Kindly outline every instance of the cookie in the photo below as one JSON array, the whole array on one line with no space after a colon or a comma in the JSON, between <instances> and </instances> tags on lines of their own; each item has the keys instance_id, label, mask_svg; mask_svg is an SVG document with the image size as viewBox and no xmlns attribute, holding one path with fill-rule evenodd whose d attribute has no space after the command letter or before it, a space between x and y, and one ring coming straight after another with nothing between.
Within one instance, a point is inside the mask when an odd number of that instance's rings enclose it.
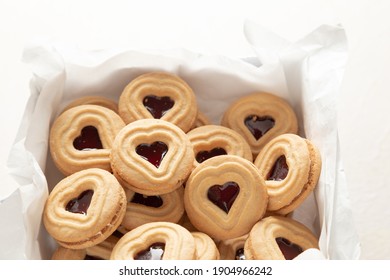
<instances>
[{"instance_id":1,"label":"cookie","mask_svg":"<svg viewBox=\"0 0 390 280\"><path fill-rule=\"evenodd\" d=\"M211 237L218 240L224 240L234 238L248 233L254 224L261 219L265 212L267 205L268 197L264 182L257 168L249 161L241 157L232 155L223 155L211 158L196 167L191 174L186 183L184 197L184 203L186 212L191 222L198 230L207 234Z\"/></svg>"},{"instance_id":2,"label":"cookie","mask_svg":"<svg viewBox=\"0 0 390 280\"><path fill-rule=\"evenodd\" d=\"M198 111L196 120L195 121L195 122L191 128L191 130L201 126L210 125L211 123L211 122L207 116L203 113L200 111Z\"/></svg>"},{"instance_id":3,"label":"cookie","mask_svg":"<svg viewBox=\"0 0 390 280\"><path fill-rule=\"evenodd\" d=\"M318 182L321 171L321 159L320 152L311 141L294 134L283 134L270 141L262 150L255 160L255 164L259 170L266 184L269 200L267 211L271 213L276 213L281 215L285 215L291 212L299 206L309 195L313 190Z\"/></svg>"},{"instance_id":4,"label":"cookie","mask_svg":"<svg viewBox=\"0 0 390 280\"><path fill-rule=\"evenodd\" d=\"M86 96L75 99L71 102L65 107L63 111L65 111L71 108L81 105L96 105L104 107L112 110L116 113L118 114L118 104L114 101L110 99L100 96Z\"/></svg>"},{"instance_id":5,"label":"cookie","mask_svg":"<svg viewBox=\"0 0 390 280\"><path fill-rule=\"evenodd\" d=\"M222 155L236 155L244 158L252 162L253 159L250 147L242 136L234 130L218 125L206 125L194 129L187 133L193 148L195 157L194 166L195 167L206 160L212 157Z\"/></svg>"},{"instance_id":6,"label":"cookie","mask_svg":"<svg viewBox=\"0 0 390 280\"><path fill-rule=\"evenodd\" d=\"M198 112L195 94L191 88L184 80L177 76L169 73L159 72L151 72L139 76L130 82L123 91L119 99L119 114L127 124L134 121L147 118L160 119L170 122L176 125L186 132L194 125Z\"/></svg>"},{"instance_id":7,"label":"cookie","mask_svg":"<svg viewBox=\"0 0 390 280\"><path fill-rule=\"evenodd\" d=\"M192 236L193 236L195 241L196 255L196 259L199 260L218 260L220 259L220 255L217 247L215 243L212 238L211 238L206 234L202 232L191 232Z\"/></svg>"},{"instance_id":8,"label":"cookie","mask_svg":"<svg viewBox=\"0 0 390 280\"><path fill-rule=\"evenodd\" d=\"M181 187L191 172L194 156L191 143L186 135L180 128L169 122L157 119L145 119L132 122L119 132L115 140L111 153L111 165L114 173L124 185L130 188L135 192L147 195L159 195L169 193Z\"/></svg>"},{"instance_id":9,"label":"cookie","mask_svg":"<svg viewBox=\"0 0 390 280\"><path fill-rule=\"evenodd\" d=\"M223 260L245 260L245 256L244 251L245 242L249 234L245 234L245 235L235 238L220 241L218 244L218 249L220 253L220 258Z\"/></svg>"},{"instance_id":10,"label":"cookie","mask_svg":"<svg viewBox=\"0 0 390 280\"><path fill-rule=\"evenodd\" d=\"M241 134L251 147L252 153L256 156L265 144L275 137L285 133L298 133L298 127L297 118L293 109L285 100L275 95L268 93L254 93L240 98L230 105L222 117L221 124L234 130Z\"/></svg>"},{"instance_id":11,"label":"cookie","mask_svg":"<svg viewBox=\"0 0 390 280\"><path fill-rule=\"evenodd\" d=\"M184 212L184 204L183 200L184 190L182 186L173 192L161 195L153 196L148 196L138 193L136 193L126 188L125 192L126 192L128 202L125 216L122 222L122 224L126 229L131 230L146 223L162 221L176 223L180 220Z\"/></svg>"},{"instance_id":12,"label":"cookie","mask_svg":"<svg viewBox=\"0 0 390 280\"><path fill-rule=\"evenodd\" d=\"M124 190L113 175L107 171L97 168L92 168L77 172L61 180L53 189L49 195L44 208L43 217L44 224L48 232L61 246L72 249L82 249L93 246L101 242L111 235L121 223L126 211L126 196Z\"/></svg>"},{"instance_id":13,"label":"cookie","mask_svg":"<svg viewBox=\"0 0 390 280\"><path fill-rule=\"evenodd\" d=\"M112 110L96 105L81 105L69 109L63 112L54 122L51 128L50 135L50 152L53 160L58 169L65 175L69 175L87 168L100 168L111 172L110 157L110 151L116 135L125 125L121 118Z\"/></svg>"},{"instance_id":14,"label":"cookie","mask_svg":"<svg viewBox=\"0 0 390 280\"><path fill-rule=\"evenodd\" d=\"M138 227L130 231L123 236L114 247L111 255L111 259L116 260L190 260L194 259L196 255L195 248L195 242L193 237L190 232L181 226L170 222L152 222Z\"/></svg>"},{"instance_id":15,"label":"cookie","mask_svg":"<svg viewBox=\"0 0 390 280\"><path fill-rule=\"evenodd\" d=\"M245 243L244 252L246 259L251 260L289 260L293 259L305 250L312 248L318 248L318 239L306 226L301 223L290 218L278 216L271 216L261 220L253 226Z\"/></svg>"}]
</instances>

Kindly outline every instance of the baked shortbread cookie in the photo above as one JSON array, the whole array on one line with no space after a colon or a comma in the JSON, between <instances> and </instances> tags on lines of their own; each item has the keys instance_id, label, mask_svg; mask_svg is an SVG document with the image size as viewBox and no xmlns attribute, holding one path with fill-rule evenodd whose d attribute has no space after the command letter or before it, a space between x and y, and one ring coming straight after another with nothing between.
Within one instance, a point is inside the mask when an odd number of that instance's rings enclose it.
<instances>
[{"instance_id":1,"label":"baked shortbread cookie","mask_svg":"<svg viewBox=\"0 0 390 280\"><path fill-rule=\"evenodd\" d=\"M71 108L81 105L96 105L104 107L112 110L116 113L118 114L118 106L117 102L114 101L105 97L99 96L85 96L76 99L72 101L65 107L63 111L65 111Z\"/></svg>"},{"instance_id":2,"label":"baked shortbread cookie","mask_svg":"<svg viewBox=\"0 0 390 280\"><path fill-rule=\"evenodd\" d=\"M220 255L217 247L213 239L206 234L202 232L191 232L192 236L194 237L196 250L196 259L199 260L218 260L220 259Z\"/></svg>"},{"instance_id":3,"label":"baked shortbread cookie","mask_svg":"<svg viewBox=\"0 0 390 280\"><path fill-rule=\"evenodd\" d=\"M223 260L245 260L245 256L244 251L245 242L249 234L245 234L245 235L230 239L220 241L218 244L218 249L220 253L220 258Z\"/></svg>"}]
</instances>

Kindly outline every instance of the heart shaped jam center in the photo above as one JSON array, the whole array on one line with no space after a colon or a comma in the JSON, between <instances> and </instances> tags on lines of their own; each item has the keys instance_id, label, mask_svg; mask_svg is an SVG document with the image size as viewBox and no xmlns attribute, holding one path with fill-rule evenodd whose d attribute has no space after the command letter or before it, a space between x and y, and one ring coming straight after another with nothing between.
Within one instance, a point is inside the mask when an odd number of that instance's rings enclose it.
<instances>
[{"instance_id":1,"label":"heart shaped jam center","mask_svg":"<svg viewBox=\"0 0 390 280\"><path fill-rule=\"evenodd\" d=\"M81 193L77 198L74 198L68 202L65 208L66 211L74 213L82 214L86 215L94 192L93 190L86 190Z\"/></svg>"},{"instance_id":2,"label":"heart shaped jam center","mask_svg":"<svg viewBox=\"0 0 390 280\"><path fill-rule=\"evenodd\" d=\"M81 132L80 136L76 137L73 142L73 145L75 149L83 151L93 150L97 149L101 149L103 148L99 135L98 130L93 126L85 126L81 131Z\"/></svg>"},{"instance_id":3,"label":"heart shaped jam center","mask_svg":"<svg viewBox=\"0 0 390 280\"><path fill-rule=\"evenodd\" d=\"M133 258L136 260L161 260L163 256L165 247L165 244L160 242L155 242L157 243L154 243L148 248L137 253L135 257Z\"/></svg>"},{"instance_id":4,"label":"heart shaped jam center","mask_svg":"<svg viewBox=\"0 0 390 280\"><path fill-rule=\"evenodd\" d=\"M201 151L197 153L196 158L197 162L200 163L201 163L210 158L221 155L225 155L228 153L222 148L216 147L209 151Z\"/></svg>"},{"instance_id":5,"label":"heart shaped jam center","mask_svg":"<svg viewBox=\"0 0 390 280\"><path fill-rule=\"evenodd\" d=\"M168 150L168 148L166 144L160 141L156 141L151 144L144 144L146 143L141 144L136 147L136 153L146 160L152 164L157 168L160 166L161 162L166 154Z\"/></svg>"},{"instance_id":6,"label":"heart shaped jam center","mask_svg":"<svg viewBox=\"0 0 390 280\"><path fill-rule=\"evenodd\" d=\"M262 117L255 115L249 115L244 121L244 122L246 126L255 138L257 140L258 140L275 125L275 122L273 118L268 116L260 116Z\"/></svg>"},{"instance_id":7,"label":"heart shaped jam center","mask_svg":"<svg viewBox=\"0 0 390 280\"><path fill-rule=\"evenodd\" d=\"M208 199L220 208L227 213L228 213L232 206L239 193L240 189L238 184L230 181L231 182L227 182L222 185L215 185L211 186L208 190Z\"/></svg>"},{"instance_id":8,"label":"heart shaped jam center","mask_svg":"<svg viewBox=\"0 0 390 280\"><path fill-rule=\"evenodd\" d=\"M148 111L150 112L155 119L159 119L164 116L164 114L168 111L174 106L174 102L171 98L167 96L161 97L153 95L147 95L143 100L143 104Z\"/></svg>"},{"instance_id":9,"label":"heart shaped jam center","mask_svg":"<svg viewBox=\"0 0 390 280\"><path fill-rule=\"evenodd\" d=\"M137 193L136 192L130 202L140 204L151 207L157 208L163 205L163 201L160 196L148 196L141 194Z\"/></svg>"},{"instance_id":10,"label":"heart shaped jam center","mask_svg":"<svg viewBox=\"0 0 390 280\"><path fill-rule=\"evenodd\" d=\"M286 162L286 159L284 155L282 155L277 159L267 176L267 180L280 181L286 178L287 175L289 170L288 166Z\"/></svg>"},{"instance_id":11,"label":"heart shaped jam center","mask_svg":"<svg viewBox=\"0 0 390 280\"><path fill-rule=\"evenodd\" d=\"M235 259L236 260L245 260L244 248L240 248L236 250Z\"/></svg>"},{"instance_id":12,"label":"heart shaped jam center","mask_svg":"<svg viewBox=\"0 0 390 280\"><path fill-rule=\"evenodd\" d=\"M293 243L287 239L282 237L275 238L278 245L286 260L291 260L293 259L301 253L303 252L303 249L298 245Z\"/></svg>"}]
</instances>

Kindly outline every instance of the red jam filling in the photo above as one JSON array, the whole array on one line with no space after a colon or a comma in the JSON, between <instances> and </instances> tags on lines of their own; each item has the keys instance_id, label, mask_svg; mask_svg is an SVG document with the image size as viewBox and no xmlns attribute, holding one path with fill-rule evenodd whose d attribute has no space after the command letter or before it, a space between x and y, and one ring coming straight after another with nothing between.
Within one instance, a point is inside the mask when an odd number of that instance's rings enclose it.
<instances>
[{"instance_id":1,"label":"red jam filling","mask_svg":"<svg viewBox=\"0 0 390 280\"><path fill-rule=\"evenodd\" d=\"M240 189L238 184L230 181L231 182L227 182L222 185L215 185L211 186L208 190L208 199L220 208L227 213L228 213L232 206L239 193Z\"/></svg>"},{"instance_id":2,"label":"red jam filling","mask_svg":"<svg viewBox=\"0 0 390 280\"><path fill-rule=\"evenodd\" d=\"M257 140L258 140L267 132L272 128L274 127L275 123L274 119L271 117L267 116L261 117L254 115L249 115L244 121L244 123L249 130L255 138Z\"/></svg>"},{"instance_id":3,"label":"red jam filling","mask_svg":"<svg viewBox=\"0 0 390 280\"><path fill-rule=\"evenodd\" d=\"M130 202L140 204L151 207L157 208L163 205L163 201L160 196L148 196L141 194L137 193L136 192Z\"/></svg>"},{"instance_id":4,"label":"red jam filling","mask_svg":"<svg viewBox=\"0 0 390 280\"><path fill-rule=\"evenodd\" d=\"M225 155L228 153L222 148L216 147L218 148L214 148L210 151L201 151L197 153L196 158L197 162L200 163L201 163L210 158L221 155Z\"/></svg>"},{"instance_id":5,"label":"red jam filling","mask_svg":"<svg viewBox=\"0 0 390 280\"><path fill-rule=\"evenodd\" d=\"M98 130L93 126L85 126L81 131L81 135L75 138L73 142L73 145L75 149L83 151L93 150L97 149L101 149L103 148L99 135Z\"/></svg>"},{"instance_id":6,"label":"red jam filling","mask_svg":"<svg viewBox=\"0 0 390 280\"><path fill-rule=\"evenodd\" d=\"M278 245L286 260L291 260L293 259L301 253L303 252L303 249L299 246L298 245L293 243L287 239L282 237L275 238Z\"/></svg>"},{"instance_id":7,"label":"red jam filling","mask_svg":"<svg viewBox=\"0 0 390 280\"><path fill-rule=\"evenodd\" d=\"M136 147L136 153L146 160L152 164L157 168L160 166L161 162L166 154L168 150L168 148L166 144L162 142L158 141L157 141L150 144L141 144Z\"/></svg>"},{"instance_id":8,"label":"red jam filling","mask_svg":"<svg viewBox=\"0 0 390 280\"><path fill-rule=\"evenodd\" d=\"M83 192L78 196L79 197L73 199L68 202L65 208L66 211L79 214L83 214L86 215L94 192L93 190L87 190Z\"/></svg>"},{"instance_id":9,"label":"red jam filling","mask_svg":"<svg viewBox=\"0 0 390 280\"><path fill-rule=\"evenodd\" d=\"M165 247L165 244L160 242L156 242L151 245L145 250L138 252L134 258L136 260L161 260L163 256Z\"/></svg>"},{"instance_id":10,"label":"red jam filling","mask_svg":"<svg viewBox=\"0 0 390 280\"><path fill-rule=\"evenodd\" d=\"M174 101L169 97L167 96L161 97L153 95L147 95L143 100L143 104L145 107L152 115L155 119L159 119L164 116L166 112L170 110L174 105Z\"/></svg>"},{"instance_id":11,"label":"red jam filling","mask_svg":"<svg viewBox=\"0 0 390 280\"><path fill-rule=\"evenodd\" d=\"M235 256L235 260L245 260L244 248L239 248L236 252Z\"/></svg>"},{"instance_id":12,"label":"red jam filling","mask_svg":"<svg viewBox=\"0 0 390 280\"><path fill-rule=\"evenodd\" d=\"M281 155L276 161L267 176L267 180L280 181L286 178L287 175L289 170L288 166L286 162L286 159L284 155Z\"/></svg>"}]
</instances>

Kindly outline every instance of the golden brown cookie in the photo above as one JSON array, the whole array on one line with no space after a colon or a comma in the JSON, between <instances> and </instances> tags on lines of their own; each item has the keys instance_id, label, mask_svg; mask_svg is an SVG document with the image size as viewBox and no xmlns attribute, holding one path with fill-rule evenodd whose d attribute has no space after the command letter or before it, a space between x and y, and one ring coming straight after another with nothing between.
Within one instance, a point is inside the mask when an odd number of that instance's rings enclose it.
<instances>
[{"instance_id":1,"label":"golden brown cookie","mask_svg":"<svg viewBox=\"0 0 390 280\"><path fill-rule=\"evenodd\" d=\"M133 122L127 125L117 136L114 143L111 154L111 165L115 175L123 181L125 186L130 188L135 192L147 195L159 195L168 193L180 188L189 175L191 171L194 158L192 147L187 135L180 129L172 123L163 120L153 119L146 119Z\"/></svg>"},{"instance_id":2,"label":"golden brown cookie","mask_svg":"<svg viewBox=\"0 0 390 280\"><path fill-rule=\"evenodd\" d=\"M149 196L134 192L126 188L125 192L126 192L128 202L125 216L122 222L122 224L126 229L131 230L146 223L162 221L176 223L180 220L184 212L184 201L183 203L184 188L180 187L173 192L161 195Z\"/></svg>"},{"instance_id":3,"label":"golden brown cookie","mask_svg":"<svg viewBox=\"0 0 390 280\"><path fill-rule=\"evenodd\" d=\"M250 146L253 154L257 155L265 144L278 135L286 133L297 133L298 129L297 118L293 109L285 100L275 95L267 93L254 93L240 98L230 105L229 107L225 112L222 119L221 124L234 130L241 134L246 140Z\"/></svg>"},{"instance_id":4,"label":"golden brown cookie","mask_svg":"<svg viewBox=\"0 0 390 280\"><path fill-rule=\"evenodd\" d=\"M184 202L186 212L191 222L198 230L207 234L214 239L222 240L234 238L248 233L254 224L264 215L267 205L268 197L264 181L256 167L249 161L241 157L232 155L222 155L220 156L211 158L195 168L188 179L185 187Z\"/></svg>"},{"instance_id":5,"label":"golden brown cookie","mask_svg":"<svg viewBox=\"0 0 390 280\"><path fill-rule=\"evenodd\" d=\"M181 226L170 222L152 222L138 227L125 234L118 242L114 248L111 255L111 259L116 260L189 260L194 259L196 255L194 239L190 232Z\"/></svg>"},{"instance_id":6,"label":"golden brown cookie","mask_svg":"<svg viewBox=\"0 0 390 280\"><path fill-rule=\"evenodd\" d=\"M118 104L114 101L110 99L100 96L86 96L75 99L71 102L65 107L63 111L65 111L71 108L81 105L96 105L104 107L112 110L116 113L118 114Z\"/></svg>"},{"instance_id":7,"label":"golden brown cookie","mask_svg":"<svg viewBox=\"0 0 390 280\"><path fill-rule=\"evenodd\" d=\"M102 169L92 168L77 172L61 180L52 190L46 202L43 214L43 222L48 232L61 246L72 249L81 249L93 246L103 241L115 231L122 221L126 210L126 196L124 190L112 174Z\"/></svg>"},{"instance_id":8,"label":"golden brown cookie","mask_svg":"<svg viewBox=\"0 0 390 280\"><path fill-rule=\"evenodd\" d=\"M199 260L218 260L220 259L220 255L217 247L213 239L206 234L202 232L191 232L192 236L194 237L196 250L196 259Z\"/></svg>"},{"instance_id":9,"label":"golden brown cookie","mask_svg":"<svg viewBox=\"0 0 390 280\"><path fill-rule=\"evenodd\" d=\"M249 234L245 234L245 235L235 238L220 241L218 244L218 249L220 253L220 258L223 260L245 260L244 248L245 242Z\"/></svg>"},{"instance_id":10,"label":"golden brown cookie","mask_svg":"<svg viewBox=\"0 0 390 280\"><path fill-rule=\"evenodd\" d=\"M321 171L321 159L319 150L309 140L294 134L283 134L270 141L262 150L255 160L255 165L257 166L265 181L269 197L268 212L285 215L291 212L299 206L308 196L313 190L318 182Z\"/></svg>"},{"instance_id":11,"label":"golden brown cookie","mask_svg":"<svg viewBox=\"0 0 390 280\"><path fill-rule=\"evenodd\" d=\"M54 122L51 128L50 135L50 150L54 163L63 174L68 175L87 168L101 168L111 172L110 157L110 151L116 135L126 125L116 113L109 109L96 105L81 105L69 109L63 112Z\"/></svg>"},{"instance_id":12,"label":"golden brown cookie","mask_svg":"<svg viewBox=\"0 0 390 280\"><path fill-rule=\"evenodd\" d=\"M244 251L246 259L251 260L278 260L293 259L305 250L312 248L318 248L318 239L306 226L290 218L278 216L270 216L256 223L252 229L245 244Z\"/></svg>"},{"instance_id":13,"label":"golden brown cookie","mask_svg":"<svg viewBox=\"0 0 390 280\"><path fill-rule=\"evenodd\" d=\"M200 111L198 111L196 120L191 129L196 129L194 128L200 127L206 125L210 125L211 123L211 122L207 116L203 113Z\"/></svg>"},{"instance_id":14,"label":"golden brown cookie","mask_svg":"<svg viewBox=\"0 0 390 280\"><path fill-rule=\"evenodd\" d=\"M244 158L252 162L253 159L250 147L242 136L234 130L218 125L206 125L194 129L187 133L193 147L195 157L194 166L195 167L206 160L212 157L222 155L236 155Z\"/></svg>"},{"instance_id":15,"label":"golden brown cookie","mask_svg":"<svg viewBox=\"0 0 390 280\"><path fill-rule=\"evenodd\" d=\"M169 73L159 72L151 72L139 76L133 80L126 86L119 99L119 113L126 123L130 123L134 121L147 118L160 119L170 122L176 125L186 132L193 126L197 117L197 104L195 94L191 88L184 80L177 76Z\"/></svg>"}]
</instances>

